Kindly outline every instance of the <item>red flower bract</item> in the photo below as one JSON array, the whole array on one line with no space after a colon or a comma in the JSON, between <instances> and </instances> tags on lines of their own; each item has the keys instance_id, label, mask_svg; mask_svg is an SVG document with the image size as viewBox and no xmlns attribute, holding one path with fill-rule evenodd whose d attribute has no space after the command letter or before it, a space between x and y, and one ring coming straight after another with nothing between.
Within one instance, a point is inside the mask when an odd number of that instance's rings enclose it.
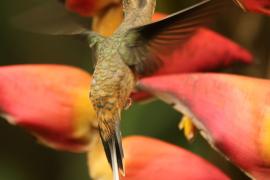
<instances>
[{"instance_id":1,"label":"red flower bract","mask_svg":"<svg viewBox=\"0 0 270 180\"><path fill-rule=\"evenodd\" d=\"M125 177L121 177L122 180L165 180L163 179L175 180L179 179L186 180L208 179L215 180L224 180L230 179L218 169L202 158L184 149L168 143L152 138L139 136L131 136L123 138L123 144L125 156L125 161L126 173ZM90 174L93 179L112 180L112 174L111 169L107 162L105 154L103 151L102 143L99 141L93 144L93 149L89 151L88 158L88 162L90 170Z\"/></svg>"},{"instance_id":2,"label":"red flower bract","mask_svg":"<svg viewBox=\"0 0 270 180\"><path fill-rule=\"evenodd\" d=\"M176 48L176 50L169 56L163 59L164 66L154 75L172 74L177 73L184 73L191 72L204 71L208 70L222 67L227 66L235 62L251 63L252 59L252 56L249 52L233 42L219 34L215 32L205 28L200 28L197 32L183 47ZM156 13L153 19L156 20L160 19L166 16L162 14Z\"/></svg>"},{"instance_id":3,"label":"red flower bract","mask_svg":"<svg viewBox=\"0 0 270 180\"><path fill-rule=\"evenodd\" d=\"M161 180L168 179L173 180L180 179L184 180L201 179L222 180L229 179L226 175L203 159L185 150L170 144L157 140L151 138L141 137L135 137L129 137L124 139L123 144L126 155L126 161L127 172L126 177L122 178L124 180L136 180L140 179L149 180Z\"/></svg>"},{"instance_id":4,"label":"red flower bract","mask_svg":"<svg viewBox=\"0 0 270 180\"><path fill-rule=\"evenodd\" d=\"M233 75L217 74L212 74L208 73L202 74L190 74L163 76L143 79L140 82L140 87L156 95L166 102L173 105L176 109L192 119L196 126L204 132L203 134L208 140L237 165L257 179L269 179L270 173L270 145L269 141L270 133L270 81L259 79Z\"/></svg>"},{"instance_id":5,"label":"red flower bract","mask_svg":"<svg viewBox=\"0 0 270 180\"><path fill-rule=\"evenodd\" d=\"M6 66L0 67L0 113L12 123L23 127L29 130L39 137L40 140L48 145L58 149L63 149L73 151L79 151L87 149L89 138L89 131L91 131L91 126L89 125L95 118L95 114L91 105L88 99L88 95L90 80L90 76L85 72L76 68L58 65L19 65L15 66Z\"/></svg>"},{"instance_id":6,"label":"red flower bract","mask_svg":"<svg viewBox=\"0 0 270 180\"><path fill-rule=\"evenodd\" d=\"M211 69L228 66L233 63L238 61L246 63L250 63L252 58L249 52L245 50L238 45L216 33L210 30L202 28L198 30L198 31L185 46L176 50L171 56L167 57L164 61L164 67L159 70L156 75L166 74L181 73L201 71L205 71Z\"/></svg>"}]
</instances>

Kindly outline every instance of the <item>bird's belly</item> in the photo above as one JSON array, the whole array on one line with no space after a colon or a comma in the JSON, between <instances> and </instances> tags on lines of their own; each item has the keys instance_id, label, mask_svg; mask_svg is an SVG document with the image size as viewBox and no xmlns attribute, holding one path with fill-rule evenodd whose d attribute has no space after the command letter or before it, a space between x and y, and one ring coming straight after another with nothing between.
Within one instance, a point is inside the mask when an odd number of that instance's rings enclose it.
<instances>
[{"instance_id":1,"label":"bird's belly","mask_svg":"<svg viewBox=\"0 0 270 180\"><path fill-rule=\"evenodd\" d=\"M135 81L134 76L132 72L129 67L124 64L123 65L119 64L113 66L109 66L106 64L100 64L96 66L96 68L93 77L90 95L90 97L94 106L97 111L101 110L104 111L117 111L124 108L133 89L135 85Z\"/></svg>"}]
</instances>

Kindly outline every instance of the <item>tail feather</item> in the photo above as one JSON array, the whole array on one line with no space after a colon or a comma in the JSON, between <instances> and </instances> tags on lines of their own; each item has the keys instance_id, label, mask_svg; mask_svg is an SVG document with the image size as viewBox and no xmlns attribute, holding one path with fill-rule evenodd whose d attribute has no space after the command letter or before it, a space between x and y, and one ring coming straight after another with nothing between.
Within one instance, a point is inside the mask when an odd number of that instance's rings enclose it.
<instances>
[{"instance_id":1,"label":"tail feather","mask_svg":"<svg viewBox=\"0 0 270 180\"><path fill-rule=\"evenodd\" d=\"M111 138L107 140L101 137L104 148L108 162L109 162L113 171L114 176L114 180L119 180L119 169L123 176L125 176L124 161L124 156L123 152L122 143L121 133L118 125L115 130L115 132Z\"/></svg>"}]
</instances>

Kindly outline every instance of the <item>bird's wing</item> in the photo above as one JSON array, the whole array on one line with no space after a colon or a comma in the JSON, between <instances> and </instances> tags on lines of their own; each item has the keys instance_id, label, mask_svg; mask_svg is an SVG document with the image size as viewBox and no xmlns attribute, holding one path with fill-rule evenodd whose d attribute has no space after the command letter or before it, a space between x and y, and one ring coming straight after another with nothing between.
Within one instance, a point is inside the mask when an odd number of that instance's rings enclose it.
<instances>
[{"instance_id":1,"label":"bird's wing","mask_svg":"<svg viewBox=\"0 0 270 180\"><path fill-rule=\"evenodd\" d=\"M21 14L16 16L11 19L11 23L16 27L23 30L30 32L47 34L56 35L71 35L82 34L90 29L91 25L91 21L90 18L84 18L80 16L66 10L62 4L55 0L50 0Z\"/></svg>"},{"instance_id":2,"label":"bird's wing","mask_svg":"<svg viewBox=\"0 0 270 180\"><path fill-rule=\"evenodd\" d=\"M183 10L175 13L162 20L142 26L137 27L133 28L128 31L122 44L122 48L120 48L120 52L125 63L134 68L136 73L140 75L149 75L155 72L161 65L161 59L166 55L174 50L174 48L182 45L196 32L197 28L205 24L217 13L218 13L225 4L227 0L204 0L204 1Z\"/></svg>"}]
</instances>

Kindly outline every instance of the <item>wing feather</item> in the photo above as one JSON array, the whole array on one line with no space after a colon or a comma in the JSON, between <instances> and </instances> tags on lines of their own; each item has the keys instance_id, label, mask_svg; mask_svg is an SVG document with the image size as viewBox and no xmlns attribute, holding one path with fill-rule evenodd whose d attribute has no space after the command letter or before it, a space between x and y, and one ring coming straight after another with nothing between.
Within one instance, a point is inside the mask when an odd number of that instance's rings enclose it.
<instances>
[{"instance_id":1,"label":"wing feather","mask_svg":"<svg viewBox=\"0 0 270 180\"><path fill-rule=\"evenodd\" d=\"M200 27L208 23L213 17L215 15L221 11L221 9L229 2L226 0L204 0L204 1L185 9L175 13L162 20L155 22L142 26L137 27L130 29L126 36L125 47L127 47L122 56L125 62L130 66L134 66L137 73L141 75L149 75L153 73L162 65L161 60L165 55L172 52L175 48L183 45L196 31ZM125 58L128 53L137 54L136 58L130 59Z\"/></svg>"}]
</instances>

